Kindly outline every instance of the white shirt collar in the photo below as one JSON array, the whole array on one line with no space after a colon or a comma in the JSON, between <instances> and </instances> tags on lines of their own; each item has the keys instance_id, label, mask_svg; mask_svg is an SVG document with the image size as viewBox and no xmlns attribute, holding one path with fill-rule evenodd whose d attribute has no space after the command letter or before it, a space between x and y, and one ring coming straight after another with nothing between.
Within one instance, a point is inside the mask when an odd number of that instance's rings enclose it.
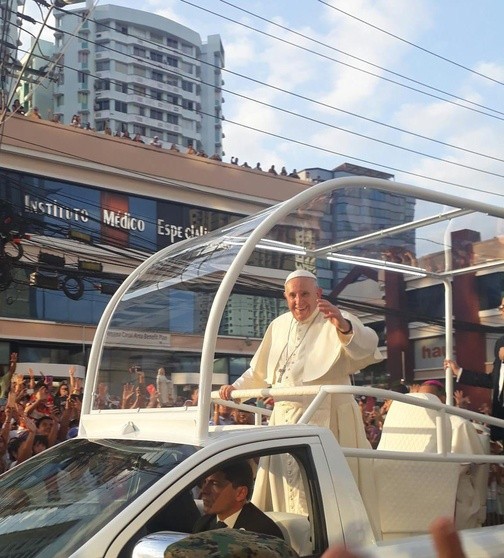
<instances>
[{"instance_id":1,"label":"white shirt collar","mask_svg":"<svg viewBox=\"0 0 504 558\"><path fill-rule=\"evenodd\" d=\"M229 516L225 519L221 519L217 514L217 521L222 521L226 524L228 528L234 528L234 526L238 517L241 512L241 509Z\"/></svg>"}]
</instances>

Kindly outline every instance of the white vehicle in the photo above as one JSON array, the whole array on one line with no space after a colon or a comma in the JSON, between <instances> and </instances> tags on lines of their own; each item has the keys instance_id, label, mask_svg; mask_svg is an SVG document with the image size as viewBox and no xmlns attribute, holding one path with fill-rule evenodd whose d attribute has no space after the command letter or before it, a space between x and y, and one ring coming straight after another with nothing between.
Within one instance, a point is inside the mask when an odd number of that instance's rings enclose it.
<instances>
[{"instance_id":1,"label":"white vehicle","mask_svg":"<svg viewBox=\"0 0 504 558\"><path fill-rule=\"evenodd\" d=\"M211 403L219 399L212 380L219 329L226 305L235 296L259 292L270 297L281 297L284 276L296 266L327 270L331 261L379 268L441 281L446 291L446 314L451 317L451 279L456 274L475 270L474 261L466 269L429 271L418 262L400 263L385 261L372 248L376 239L393 238L421 228L423 244L431 237L435 250L443 254L443 232L468 218L485 228L484 238L495 238L504 221L504 209L383 180L362 177L339 179L319 184L292 199L208 235L181 242L152 256L130 275L111 300L99 324L91 352L78 437L54 447L26 461L0 477L0 558L160 558L168 544L190 531L199 510L192 493L199 480L224 463L238 459L255 459L275 454L286 454L300 466L309 510L308 516L263 509L278 523L290 545L302 556L319 556L334 543L362 549L365 556L436 556L426 529L431 518L455 512L459 476L468 477L488 463L504 463L503 457L470 453L452 454L447 433L450 412L467 419L504 426L504 422L437 402L372 388L329 386L292 389L317 396L297 425L261 426L260 418L252 426L209 426ZM141 345L140 335L150 336L189 316L200 321L205 332L201 355L199 405L169 408L101 409L95 404L102 383L115 393L130 382L130 372L124 364L127 345L117 342L117 336L131 334L135 347L147 353L151 344ZM324 396L336 391L390 398L439 415L429 436L435 441L426 452L341 448L330 430L308 424L311 416ZM420 200L423 218L384 230L367 231L336 245L326 231L333 218L331 204L333 190L364 187L406 199ZM380 504L379 533L373 530L362 499L347 462L349 456L372 460ZM504 525L464 530L461 535L468 557L503 555ZM232 393L237 398L279 394L275 389ZM504 269L500 253L484 262L486 268ZM446 321L448 357L452 351L451 319ZM351 248L368 242L367 257L356 255ZM452 377L447 374L448 401L453 397Z\"/></svg>"}]
</instances>

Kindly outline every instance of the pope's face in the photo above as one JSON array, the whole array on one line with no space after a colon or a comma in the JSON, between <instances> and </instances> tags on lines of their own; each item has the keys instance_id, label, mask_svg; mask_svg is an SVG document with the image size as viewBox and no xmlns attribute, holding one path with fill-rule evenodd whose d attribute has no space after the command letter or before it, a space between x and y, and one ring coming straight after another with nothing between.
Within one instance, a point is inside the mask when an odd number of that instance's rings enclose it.
<instances>
[{"instance_id":1,"label":"pope's face","mask_svg":"<svg viewBox=\"0 0 504 558\"><path fill-rule=\"evenodd\" d=\"M297 321L305 321L314 312L317 307L317 302L322 293L321 289L317 287L315 280L308 277L297 277L290 280L286 285L284 295L287 301L289 309L294 317Z\"/></svg>"}]
</instances>

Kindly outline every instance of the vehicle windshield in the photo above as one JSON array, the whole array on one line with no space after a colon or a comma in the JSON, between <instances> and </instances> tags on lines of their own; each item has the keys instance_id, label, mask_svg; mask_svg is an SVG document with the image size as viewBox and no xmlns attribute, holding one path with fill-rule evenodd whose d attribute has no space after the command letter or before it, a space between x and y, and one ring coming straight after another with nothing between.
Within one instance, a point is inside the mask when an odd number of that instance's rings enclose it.
<instances>
[{"instance_id":1,"label":"vehicle windshield","mask_svg":"<svg viewBox=\"0 0 504 558\"><path fill-rule=\"evenodd\" d=\"M1 555L11 558L66 558L87 541L123 509L178 464L196 451L193 446L155 442L74 439L49 449L36 460L31 460L16 467L0 477L0 543Z\"/></svg>"}]
</instances>

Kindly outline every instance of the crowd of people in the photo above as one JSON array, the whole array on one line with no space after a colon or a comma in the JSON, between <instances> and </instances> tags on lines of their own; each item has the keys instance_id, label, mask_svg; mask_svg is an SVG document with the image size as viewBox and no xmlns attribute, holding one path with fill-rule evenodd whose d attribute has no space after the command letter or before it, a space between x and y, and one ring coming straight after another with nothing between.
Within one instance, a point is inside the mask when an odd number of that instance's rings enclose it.
<instances>
[{"instance_id":1,"label":"crowd of people","mask_svg":"<svg viewBox=\"0 0 504 558\"><path fill-rule=\"evenodd\" d=\"M165 148L163 143L157 135L149 139L144 137L139 133L135 133L132 137L126 127L112 133L111 128L107 125L103 131L104 134L110 136L126 140L159 148ZM223 162L222 157L219 153L208 155L203 149L197 150L191 143L186 147L181 147L174 143L170 143L168 150L206 158L216 161ZM27 112L24 106L20 103L19 99L15 99L11 108L6 107L6 112L24 116L33 119L42 119L39 108L35 106ZM93 132L97 132L92 127L90 122L83 123L80 114L74 114L71 119L70 126L75 128L84 129ZM271 165L267 172L270 174L299 179L300 177L295 169L288 173L284 165L279 172L276 171L275 165ZM57 113L48 120L54 123L62 124L60 116ZM238 157L231 157L230 163L234 165L239 165ZM252 170L263 171L259 161ZM252 169L252 167L245 161L240 167ZM0 102L0 114L4 110Z\"/></svg>"},{"instance_id":2,"label":"crowd of people","mask_svg":"<svg viewBox=\"0 0 504 558\"><path fill-rule=\"evenodd\" d=\"M23 374L16 374L17 354L12 352L8 372L1 378L0 397L3 403L0 409L1 432L0 437L0 473L1 473L56 444L77 435L82 399L82 381L76 377L74 367L69 368L69 381L54 382L52 377L40 374L38 378L31 368L27 379Z\"/></svg>"},{"instance_id":3,"label":"crowd of people","mask_svg":"<svg viewBox=\"0 0 504 558\"><path fill-rule=\"evenodd\" d=\"M353 315L324 299L315 275L306 270L296 270L288 275L284 284L284 294L289 310L271 322L249 368L233 384L220 386L219 394L222 400L231 399L234 390L274 387L292 388L310 384L349 385L352 373L382 359L376 333ZM2 465L5 470L71 436L79 418L82 387L71 368L68 382L61 382L56 388L51 377L36 378L32 369L28 378L15 373L18 355L12 354L8 375L3 376L0 397L6 397L2 430ZM369 398L362 398L357 402L351 394L331 394L313 422L330 428L343 447L378 448L388 418L397 407L390 401L379 402ZM134 409L198 405L197 386L187 386L186 394L178 395L164 369L159 367L155 380L148 384L144 371L139 366L131 366L129 381L123 384L121 394L111 394L108 382L99 382L94 398L94 409ZM274 494L289 494L288 500L277 502L278 510L304 515L308 514L301 478L297 484L297 474L292 463L283 463L289 456L273 455L259 468L254 491L258 496L254 502L262 509L268 509L261 501ZM295 423L307 408L311 398L289 396L255 403L272 408L269 425ZM502 523L504 503L503 468L496 464L491 466L488 477L487 524ZM253 414L236 410L223 404L214 406L209 420L212 425L251 424L254 420ZM429 380L420 385L397 387L400 392L433 397L437 402L445 403L444 385L439 380ZM373 477L372 472L366 469L369 460L349 459L349 465L367 506L366 492ZM445 361L444 366L451 367L457 381L469 383L472 374L451 361ZM493 374L498 374L503 365L504 355L503 343L499 340L496 345L496 361ZM503 445L495 430L491 430L491 451L496 454L503 453ZM470 402L460 388L455 391L455 403L462 408ZM478 438L479 451L466 450L461 453L489 453ZM469 426L476 432L475 424L463 420L452 429ZM288 481L274 472L291 470ZM491 387L495 377L489 379L485 387Z\"/></svg>"}]
</instances>

